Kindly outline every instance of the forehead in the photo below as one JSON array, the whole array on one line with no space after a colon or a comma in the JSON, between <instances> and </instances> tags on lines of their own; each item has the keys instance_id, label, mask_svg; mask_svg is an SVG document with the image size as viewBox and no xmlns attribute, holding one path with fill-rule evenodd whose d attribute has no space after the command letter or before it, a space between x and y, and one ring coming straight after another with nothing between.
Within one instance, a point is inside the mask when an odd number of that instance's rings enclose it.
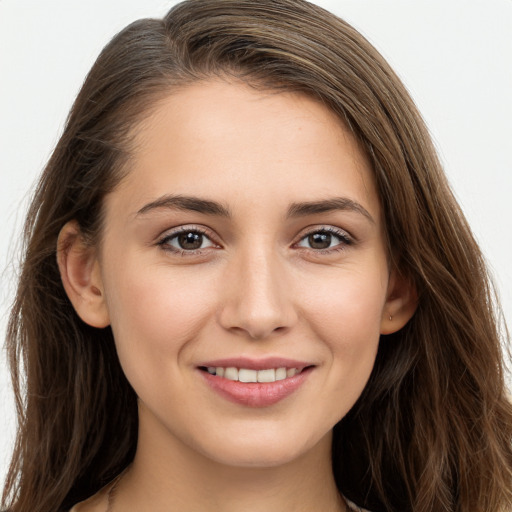
<instances>
[{"instance_id":1,"label":"forehead","mask_svg":"<svg viewBox=\"0 0 512 512\"><path fill-rule=\"evenodd\" d=\"M373 175L369 161L354 137L335 114L318 101L300 93L261 91L241 83L218 80L211 80L193 84L173 91L156 102L150 113L137 127L135 135L136 142L129 173L118 188L134 207L164 194L200 195L240 202L275 203L277 198L285 202L321 199L334 194L353 195L352 199L366 203L372 214L378 217L379 204L373 181Z\"/></svg>"}]
</instances>

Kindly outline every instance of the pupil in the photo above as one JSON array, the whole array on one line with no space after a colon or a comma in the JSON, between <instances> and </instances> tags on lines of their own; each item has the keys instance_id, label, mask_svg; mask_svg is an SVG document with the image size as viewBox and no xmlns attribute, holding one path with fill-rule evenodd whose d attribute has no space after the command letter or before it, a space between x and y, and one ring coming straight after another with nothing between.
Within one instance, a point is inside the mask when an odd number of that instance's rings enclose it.
<instances>
[{"instance_id":1,"label":"pupil","mask_svg":"<svg viewBox=\"0 0 512 512\"><path fill-rule=\"evenodd\" d=\"M331 246L331 235L328 233L315 233L309 236L309 242L311 247L315 249L325 249Z\"/></svg>"},{"instance_id":2,"label":"pupil","mask_svg":"<svg viewBox=\"0 0 512 512\"><path fill-rule=\"evenodd\" d=\"M182 249L192 250L200 248L202 244L203 235L199 233L189 232L185 232L187 233L182 233L178 236L178 240L179 244Z\"/></svg>"}]
</instances>

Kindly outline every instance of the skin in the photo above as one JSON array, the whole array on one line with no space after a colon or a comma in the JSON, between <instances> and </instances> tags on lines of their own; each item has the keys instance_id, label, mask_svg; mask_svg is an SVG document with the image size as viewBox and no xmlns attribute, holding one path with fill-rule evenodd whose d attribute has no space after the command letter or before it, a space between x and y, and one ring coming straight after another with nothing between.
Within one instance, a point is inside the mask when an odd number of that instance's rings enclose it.
<instances>
[{"instance_id":1,"label":"skin","mask_svg":"<svg viewBox=\"0 0 512 512\"><path fill-rule=\"evenodd\" d=\"M81 242L78 226L71 221L61 232L59 262L65 288L81 319L96 327L111 325L122 367L139 397L140 434L135 461L118 486L114 510L167 510L235 512L345 510L332 477L330 454L333 426L348 412L362 392L373 367L380 336L400 329L414 312L414 291L389 270L381 209L370 165L353 137L334 114L314 100L299 94L262 92L233 81L213 80L192 85L164 97L137 129L137 145L129 174L105 200L105 221L100 246L92 249ZM242 356L253 358L280 356L307 362L314 367L299 390L272 406L255 408L230 402L207 387L197 367L202 361ZM229 216L153 204L171 194L218 202ZM342 197L351 207L289 215L293 204L329 200ZM202 233L202 247L197 250L180 250L177 227ZM79 510L105 510L105 492L82 505ZM311 233L327 235L328 250L311 246Z\"/></svg>"}]
</instances>

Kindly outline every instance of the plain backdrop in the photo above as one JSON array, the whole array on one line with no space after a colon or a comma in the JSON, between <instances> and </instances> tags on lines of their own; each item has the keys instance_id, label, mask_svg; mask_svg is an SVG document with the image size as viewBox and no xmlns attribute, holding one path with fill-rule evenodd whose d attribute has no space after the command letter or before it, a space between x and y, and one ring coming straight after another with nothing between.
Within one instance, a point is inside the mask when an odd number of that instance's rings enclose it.
<instances>
[{"instance_id":1,"label":"plain backdrop","mask_svg":"<svg viewBox=\"0 0 512 512\"><path fill-rule=\"evenodd\" d=\"M493 271L508 323L512 324L512 107L512 0L317 0L319 4L349 21L365 35L388 60L405 83L426 119L451 183ZM13 296L20 228L34 182L57 141L68 111L86 74L101 49L115 33L137 18L162 16L176 1L156 0L0 0L0 334L4 337L7 311ZM0 482L3 482L13 441L15 422L14 409L4 352L0 356Z\"/></svg>"}]
</instances>

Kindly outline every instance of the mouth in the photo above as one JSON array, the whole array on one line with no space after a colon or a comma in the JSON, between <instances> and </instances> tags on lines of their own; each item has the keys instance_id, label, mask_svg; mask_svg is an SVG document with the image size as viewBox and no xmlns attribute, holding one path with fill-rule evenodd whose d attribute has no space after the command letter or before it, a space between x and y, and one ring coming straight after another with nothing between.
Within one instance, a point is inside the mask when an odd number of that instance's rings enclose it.
<instances>
[{"instance_id":1,"label":"mouth","mask_svg":"<svg viewBox=\"0 0 512 512\"><path fill-rule=\"evenodd\" d=\"M236 381L246 383L271 383L284 380L295 376L312 367L313 365L308 366L287 368L288 367L267 368L258 370L247 368L239 368L231 366L224 367L222 366L207 366L209 367L200 366L199 369L211 375L223 378L232 381Z\"/></svg>"},{"instance_id":2,"label":"mouth","mask_svg":"<svg viewBox=\"0 0 512 512\"><path fill-rule=\"evenodd\" d=\"M218 361L198 366L201 375L209 388L222 397L235 404L253 407L267 407L275 404L285 399L300 389L316 366L300 362L280 359L261 361L239 359Z\"/></svg>"}]
</instances>

